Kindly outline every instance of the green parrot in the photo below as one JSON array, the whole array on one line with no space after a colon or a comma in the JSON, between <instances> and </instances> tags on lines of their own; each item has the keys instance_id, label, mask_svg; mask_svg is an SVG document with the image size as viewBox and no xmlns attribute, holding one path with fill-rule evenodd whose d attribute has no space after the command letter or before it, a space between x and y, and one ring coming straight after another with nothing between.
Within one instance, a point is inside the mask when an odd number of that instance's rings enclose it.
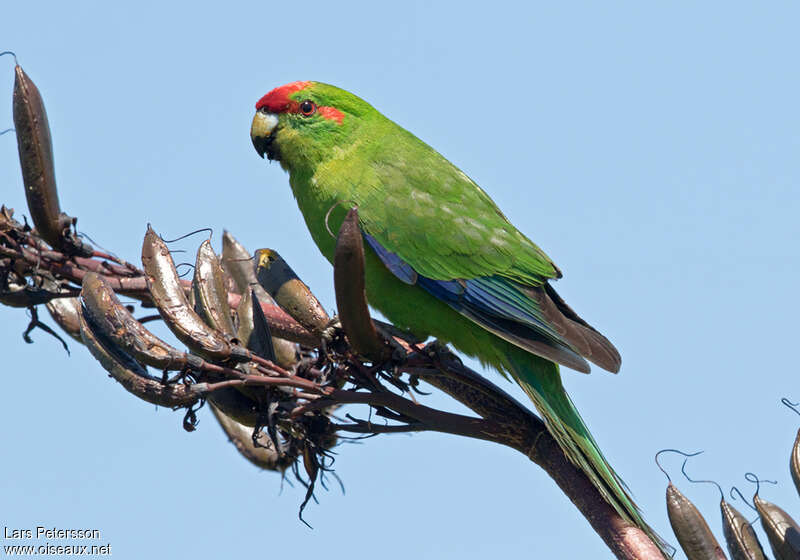
<instances>
[{"instance_id":1,"label":"green parrot","mask_svg":"<svg viewBox=\"0 0 800 560\"><path fill-rule=\"evenodd\" d=\"M257 102L250 136L258 154L277 161L289 172L289 182L312 237L327 260L334 262L335 236L348 208L358 206L359 223L365 242L367 300L393 323L423 339L432 336L512 377L531 399L568 458L581 469L621 516L640 527L658 543L662 542L645 523L619 477L608 464L563 387L558 364L586 373L590 370L587 360L611 372L618 372L622 361L616 348L569 307L548 282L562 277L559 269L544 252L510 223L488 195L469 177L432 148L358 97L332 85L300 80L271 90Z\"/></svg>"}]
</instances>

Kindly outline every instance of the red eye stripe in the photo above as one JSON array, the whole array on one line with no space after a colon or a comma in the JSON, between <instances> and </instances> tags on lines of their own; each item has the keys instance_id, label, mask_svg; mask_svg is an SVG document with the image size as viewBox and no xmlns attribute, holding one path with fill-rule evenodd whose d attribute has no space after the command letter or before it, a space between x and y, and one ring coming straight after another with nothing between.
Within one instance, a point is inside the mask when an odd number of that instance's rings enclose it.
<instances>
[{"instance_id":1,"label":"red eye stripe","mask_svg":"<svg viewBox=\"0 0 800 560\"><path fill-rule=\"evenodd\" d=\"M317 107L317 112L324 118L330 120L334 120L336 123L341 125L344 118L344 114L340 111L334 107L328 106Z\"/></svg>"},{"instance_id":2,"label":"red eye stripe","mask_svg":"<svg viewBox=\"0 0 800 560\"><path fill-rule=\"evenodd\" d=\"M333 106L317 106L315 113L328 120L332 120L341 125L344 118L344 114ZM285 112L299 114L306 116L300 108L301 102L291 100L287 106Z\"/></svg>"}]
</instances>

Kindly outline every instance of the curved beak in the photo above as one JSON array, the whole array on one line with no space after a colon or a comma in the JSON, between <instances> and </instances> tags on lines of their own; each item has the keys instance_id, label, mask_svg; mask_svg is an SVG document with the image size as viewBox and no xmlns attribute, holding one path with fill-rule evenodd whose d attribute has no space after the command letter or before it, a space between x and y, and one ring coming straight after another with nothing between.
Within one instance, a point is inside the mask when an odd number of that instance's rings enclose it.
<instances>
[{"instance_id":1,"label":"curved beak","mask_svg":"<svg viewBox=\"0 0 800 560\"><path fill-rule=\"evenodd\" d=\"M266 113L259 111L254 116L251 127L251 139L257 153L263 158L269 146L273 139L273 134L278 124L278 115L271 113Z\"/></svg>"}]
</instances>

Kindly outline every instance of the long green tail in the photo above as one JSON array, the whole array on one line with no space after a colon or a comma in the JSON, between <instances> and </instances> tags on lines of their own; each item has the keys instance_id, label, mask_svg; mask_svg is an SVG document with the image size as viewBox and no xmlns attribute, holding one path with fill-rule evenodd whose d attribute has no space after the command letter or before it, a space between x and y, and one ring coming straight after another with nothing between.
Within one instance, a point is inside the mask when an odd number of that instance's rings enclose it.
<instances>
[{"instance_id":1,"label":"long green tail","mask_svg":"<svg viewBox=\"0 0 800 560\"><path fill-rule=\"evenodd\" d=\"M515 349L507 355L510 374L530 398L543 418L548 429L560 446L569 460L585 473L607 502L626 520L643 530L659 547L665 555L669 555L668 545L648 526L620 478L606 460L562 385L558 365L542 358Z\"/></svg>"}]
</instances>

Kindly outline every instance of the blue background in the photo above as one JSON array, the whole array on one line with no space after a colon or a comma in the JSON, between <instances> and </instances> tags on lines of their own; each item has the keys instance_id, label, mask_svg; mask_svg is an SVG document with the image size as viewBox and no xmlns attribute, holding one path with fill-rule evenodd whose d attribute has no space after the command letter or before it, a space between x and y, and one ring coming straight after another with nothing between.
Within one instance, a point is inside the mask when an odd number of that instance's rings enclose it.
<instances>
[{"instance_id":1,"label":"blue background","mask_svg":"<svg viewBox=\"0 0 800 560\"><path fill-rule=\"evenodd\" d=\"M564 372L565 383L608 458L630 485L648 520L674 544L664 507L665 480L651 458L663 446L707 451L690 463L690 473L753 490L741 477L748 470L781 483L763 488L762 496L800 516L800 505L786 466L799 418L778 403L781 395L800 400L797 379L797 288L800 281L800 130L797 3L674 2L658 7L650 3L366 2L231 3L213 10L188 2L6 2L0 22L0 50L12 48L45 97L53 135L62 209L79 217L79 229L126 258L137 261L147 221L167 238L213 226L218 249L223 228L228 228L250 249L266 245L278 249L332 311L332 273L307 234L281 169L256 157L247 134L255 100L274 87L301 78L328 82L353 91L433 146L477 181L519 227L548 252L566 274L557 286L567 301L615 342L624 357L621 374ZM119 388L77 343L68 359L58 343L39 332L32 347L21 342L25 312L3 308L0 313L3 366L0 412L3 434L0 523L8 527L98 527L116 558L227 557L304 555L337 558L608 558L610 552L546 475L516 452L491 444L435 434L383 437L340 447L336 467L348 490L324 493L306 510L313 532L296 520L303 489L281 486L278 475L260 472L238 456L206 410L195 434L181 429L181 415L137 401ZM1 202L25 212L13 135L0 136ZM721 534L716 490L679 481L679 485ZM12 59L0 57L0 79L8 101L0 111L0 129L11 125ZM667 467L676 474L681 460L665 455ZM425 403L450 407L444 397L431 396ZM201 240L198 236L182 245L191 252Z\"/></svg>"}]
</instances>

